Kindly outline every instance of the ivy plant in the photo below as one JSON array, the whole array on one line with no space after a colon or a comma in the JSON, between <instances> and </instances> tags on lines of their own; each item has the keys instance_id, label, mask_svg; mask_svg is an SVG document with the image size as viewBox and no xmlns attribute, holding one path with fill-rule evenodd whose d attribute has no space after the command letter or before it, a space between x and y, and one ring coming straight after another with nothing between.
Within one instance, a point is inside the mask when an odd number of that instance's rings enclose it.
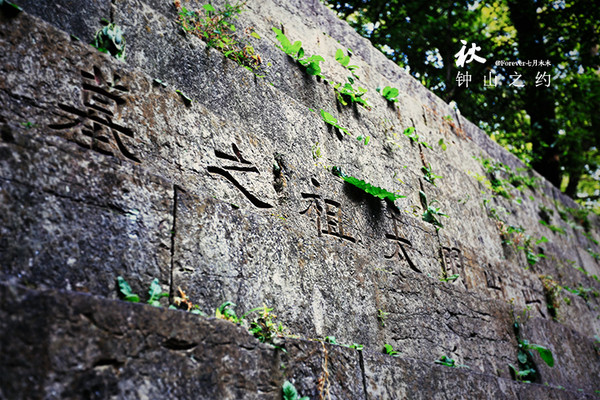
<instances>
[{"instance_id":1,"label":"ivy plant","mask_svg":"<svg viewBox=\"0 0 600 400\"><path fill-rule=\"evenodd\" d=\"M386 86L386 87L382 89L378 87L376 90L381 93L381 94L387 101L392 102L397 102L398 100L397 96L399 95L399 91L397 88L393 88L389 86Z\"/></svg>"},{"instance_id":2,"label":"ivy plant","mask_svg":"<svg viewBox=\"0 0 600 400\"><path fill-rule=\"evenodd\" d=\"M368 90L359 86L354 87L355 82L354 77L347 77L347 82L342 85L341 83L337 83L334 85L334 89L337 95L337 99L342 105L346 106L348 105L348 101L359 104L368 110L371 110L371 106L363 96Z\"/></svg>"},{"instance_id":3,"label":"ivy plant","mask_svg":"<svg viewBox=\"0 0 600 400\"><path fill-rule=\"evenodd\" d=\"M240 2L233 4L226 3L223 10L218 10L210 4L203 5L203 11L192 11L182 7L180 1L176 0L175 4L178 10L179 23L185 32L199 37L210 47L214 48L222 52L224 56L251 71L257 70L262 62L260 55L256 53L254 48L249 41L249 37L260 38L260 36L253 31L248 31L245 37L237 35L237 30L233 22L244 10L245 2Z\"/></svg>"},{"instance_id":4,"label":"ivy plant","mask_svg":"<svg viewBox=\"0 0 600 400\"><path fill-rule=\"evenodd\" d=\"M392 193L382 188L369 184L364 181L351 176L345 174L340 167L334 166L332 169L332 173L347 182L355 186L369 194L378 198L382 199L386 199L393 202L397 199L406 197L396 194Z\"/></svg>"},{"instance_id":5,"label":"ivy plant","mask_svg":"<svg viewBox=\"0 0 600 400\"><path fill-rule=\"evenodd\" d=\"M320 63L324 61L323 57L319 55L305 56L305 52L302 46L302 42L300 41L291 42L287 37L280 29L273 27L272 30L276 33L276 38L280 44L279 48L286 54L306 68L306 72L310 75L323 77Z\"/></svg>"},{"instance_id":6,"label":"ivy plant","mask_svg":"<svg viewBox=\"0 0 600 400\"><path fill-rule=\"evenodd\" d=\"M442 213L438 207L434 207L434 204L439 201L435 200L428 202L426 195L423 191L419 191L420 201L423 208L425 210L421 218L426 222L430 223L435 226L439 228L443 228L443 224L439 221L437 217L440 216L448 217L448 215Z\"/></svg>"},{"instance_id":7,"label":"ivy plant","mask_svg":"<svg viewBox=\"0 0 600 400\"><path fill-rule=\"evenodd\" d=\"M309 400L309 398L305 396L304 397L300 397L297 390L293 384L286 380L283 385L282 389L283 395L283 400Z\"/></svg>"},{"instance_id":8,"label":"ivy plant","mask_svg":"<svg viewBox=\"0 0 600 400\"><path fill-rule=\"evenodd\" d=\"M120 27L105 20L102 21L107 25L97 31L91 44L94 47L101 52L109 54L121 61L125 61L125 47L126 43Z\"/></svg>"},{"instance_id":9,"label":"ivy plant","mask_svg":"<svg viewBox=\"0 0 600 400\"><path fill-rule=\"evenodd\" d=\"M149 294L149 298L147 302L149 304L156 307L161 307L160 299L164 297L168 297L170 293L163 292L160 284L158 279L156 278L151 282L148 294ZM123 277L119 276L117 279L119 290L123 297L125 301L134 302L140 302L140 297L132 291L130 286Z\"/></svg>"}]
</instances>

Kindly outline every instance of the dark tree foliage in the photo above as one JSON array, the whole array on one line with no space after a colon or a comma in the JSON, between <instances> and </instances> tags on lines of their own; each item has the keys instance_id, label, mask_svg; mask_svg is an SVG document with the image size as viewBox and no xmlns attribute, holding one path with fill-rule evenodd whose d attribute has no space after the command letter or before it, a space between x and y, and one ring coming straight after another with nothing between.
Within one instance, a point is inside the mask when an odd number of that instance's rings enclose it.
<instances>
[{"instance_id":1,"label":"dark tree foliage","mask_svg":"<svg viewBox=\"0 0 600 400\"><path fill-rule=\"evenodd\" d=\"M600 28L600 7L595 0L564 1L516 0L500 0L492 2L473 1L355 0L340 1L328 0L329 4L359 32L426 86L447 102L455 101L462 114L478 124L498 141L571 196L575 196L578 191L587 193L588 199L597 199L600 189L596 172L600 166L600 58L599 54ZM472 62L458 69L455 56L462 47L461 39L481 47L476 54L487 59L485 63ZM550 66L497 66L495 61L519 61L550 61ZM459 71L468 73L473 77L468 87L458 85L456 78ZM498 75L499 86L484 87L484 77L490 82ZM524 87L509 86L520 74ZM542 80L545 72L550 78L550 82Z\"/></svg>"}]
</instances>

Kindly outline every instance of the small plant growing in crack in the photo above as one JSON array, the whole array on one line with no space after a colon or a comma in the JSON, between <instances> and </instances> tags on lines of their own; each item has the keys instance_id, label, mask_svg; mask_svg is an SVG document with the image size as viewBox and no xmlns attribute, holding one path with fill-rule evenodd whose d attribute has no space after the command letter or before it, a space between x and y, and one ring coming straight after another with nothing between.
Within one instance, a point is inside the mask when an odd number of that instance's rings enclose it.
<instances>
[{"instance_id":1,"label":"small plant growing in crack","mask_svg":"<svg viewBox=\"0 0 600 400\"><path fill-rule=\"evenodd\" d=\"M426 166L422 166L421 170L424 174L424 180L428 182L434 186L436 186L435 181L435 179L440 179L443 177L433 174L432 168L430 163Z\"/></svg>"},{"instance_id":2,"label":"small plant growing in crack","mask_svg":"<svg viewBox=\"0 0 600 400\"><path fill-rule=\"evenodd\" d=\"M155 307L161 307L160 300L161 298L169 296L169 293L163 292L160 284L157 278L156 278L151 282L150 287L148 292L149 296L147 303ZM130 286L123 277L119 276L117 280L120 292L122 295L124 300L126 301L138 303L140 299L139 295L135 294L132 290Z\"/></svg>"},{"instance_id":3,"label":"small plant growing in crack","mask_svg":"<svg viewBox=\"0 0 600 400\"><path fill-rule=\"evenodd\" d=\"M308 396L300 397L300 396L297 390L293 384L286 380L283 385L282 389L283 395L283 400L310 400Z\"/></svg>"},{"instance_id":4,"label":"small plant growing in crack","mask_svg":"<svg viewBox=\"0 0 600 400\"><path fill-rule=\"evenodd\" d=\"M381 93L381 94L387 101L392 102L397 102L398 100L397 96L399 95L399 91L397 88L393 88L389 86L386 86L386 87L382 89L378 87L376 90Z\"/></svg>"},{"instance_id":5,"label":"small plant growing in crack","mask_svg":"<svg viewBox=\"0 0 600 400\"><path fill-rule=\"evenodd\" d=\"M385 321L387 318L389 314L389 313L384 311L380 309L378 309L377 319L380 321L382 327L385 327Z\"/></svg>"},{"instance_id":6,"label":"small plant growing in crack","mask_svg":"<svg viewBox=\"0 0 600 400\"><path fill-rule=\"evenodd\" d=\"M302 46L302 41L296 41L292 44L290 40L287 37L280 29L273 27L272 30L276 33L276 38L280 44L279 48L285 53L304 67L309 75L317 76L324 78L322 74L320 63L324 61L323 57L319 55L305 56L305 52Z\"/></svg>"},{"instance_id":7,"label":"small plant growing in crack","mask_svg":"<svg viewBox=\"0 0 600 400\"><path fill-rule=\"evenodd\" d=\"M433 149L427 142L421 141L419 136L416 132L416 129L413 127L407 127L403 132L404 135L408 137L411 141L413 143L422 144L423 146L433 150Z\"/></svg>"},{"instance_id":8,"label":"small plant growing in crack","mask_svg":"<svg viewBox=\"0 0 600 400\"><path fill-rule=\"evenodd\" d=\"M326 112L323 110L320 111L323 121L330 125L331 125L349 135L350 135L347 128L345 128L338 124L338 120L330 114Z\"/></svg>"},{"instance_id":9,"label":"small plant growing in crack","mask_svg":"<svg viewBox=\"0 0 600 400\"><path fill-rule=\"evenodd\" d=\"M442 355L439 359L434 361L437 364L455 368L469 368L467 365L457 364L455 360L445 355Z\"/></svg>"},{"instance_id":10,"label":"small plant growing in crack","mask_svg":"<svg viewBox=\"0 0 600 400\"><path fill-rule=\"evenodd\" d=\"M439 202L435 200L428 202L426 195L423 191L419 191L420 199L421 204L424 210L422 217L423 221L430 223L438 228L443 228L443 224L436 217L440 216L448 217L449 216L441 212L439 207L434 207L434 204Z\"/></svg>"},{"instance_id":11,"label":"small plant growing in crack","mask_svg":"<svg viewBox=\"0 0 600 400\"><path fill-rule=\"evenodd\" d=\"M351 176L346 175L339 166L333 166L331 172L345 181L355 186L369 194L378 198L382 199L386 199L393 202L397 199L406 197L404 196L392 193L382 188L369 184L364 181Z\"/></svg>"},{"instance_id":12,"label":"small plant growing in crack","mask_svg":"<svg viewBox=\"0 0 600 400\"><path fill-rule=\"evenodd\" d=\"M513 326L518 344L518 353L517 351L518 366L516 366L509 364L513 377L515 380L528 383L534 381L539 380L539 376L533 357L532 349L533 350L537 351L541 358L550 367L554 367L555 361L552 352L545 347L540 345L531 343L527 340L522 339L521 334L521 330L520 317L515 316L514 309L512 309L513 318L514 322Z\"/></svg>"},{"instance_id":13,"label":"small plant growing in crack","mask_svg":"<svg viewBox=\"0 0 600 400\"><path fill-rule=\"evenodd\" d=\"M392 347L391 345L386 343L383 348L383 353L388 355L396 357L399 356L399 352L393 349L393 345Z\"/></svg>"},{"instance_id":14,"label":"small plant growing in crack","mask_svg":"<svg viewBox=\"0 0 600 400\"><path fill-rule=\"evenodd\" d=\"M452 282L461 277L460 276L459 274L452 274L454 275L446 276L442 276L438 279L442 282Z\"/></svg>"},{"instance_id":15,"label":"small plant growing in crack","mask_svg":"<svg viewBox=\"0 0 600 400\"><path fill-rule=\"evenodd\" d=\"M355 71L360 68L356 65L349 65L351 56L352 56L352 52L351 49L348 49L348 55L345 55L343 50L341 49L337 49L336 52L335 57L336 61L349 70L355 79L359 79L357 75L356 76L354 71Z\"/></svg>"},{"instance_id":16,"label":"small plant growing in crack","mask_svg":"<svg viewBox=\"0 0 600 400\"><path fill-rule=\"evenodd\" d=\"M203 11L191 11L182 6L180 0L175 0L174 4L178 10L178 22L185 32L199 37L210 47L217 49L226 57L234 61L239 65L253 72L258 69L262 63L260 55L256 53L254 47L250 44L249 37L261 38L253 29L246 30L244 38L237 34L237 29L233 22L244 10L247 1L239 2L233 5L226 3L223 10L218 10L210 4L203 5Z\"/></svg>"},{"instance_id":17,"label":"small plant growing in crack","mask_svg":"<svg viewBox=\"0 0 600 400\"><path fill-rule=\"evenodd\" d=\"M94 47L101 52L109 54L121 61L125 61L125 47L126 43L121 28L105 19L101 19L105 26L97 31L91 44Z\"/></svg>"},{"instance_id":18,"label":"small plant growing in crack","mask_svg":"<svg viewBox=\"0 0 600 400\"><path fill-rule=\"evenodd\" d=\"M371 110L371 106L364 96L368 90L359 86L354 87L355 83L354 77L347 77L347 82L342 85L342 83L337 83L334 85L334 89L337 95L337 99L342 105L346 106L348 105L348 101L359 104L368 110Z\"/></svg>"}]
</instances>

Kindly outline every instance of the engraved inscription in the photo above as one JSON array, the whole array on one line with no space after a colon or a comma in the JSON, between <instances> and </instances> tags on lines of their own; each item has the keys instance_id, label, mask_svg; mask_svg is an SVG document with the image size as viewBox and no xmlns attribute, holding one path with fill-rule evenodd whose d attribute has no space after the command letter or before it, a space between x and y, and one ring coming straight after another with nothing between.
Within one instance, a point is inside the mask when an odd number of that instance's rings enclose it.
<instances>
[{"instance_id":1,"label":"engraved inscription","mask_svg":"<svg viewBox=\"0 0 600 400\"><path fill-rule=\"evenodd\" d=\"M406 260L410 268L416 272L421 273L423 272L416 267L410 258L405 247L412 248L412 243L408 240L400 236L399 227L398 229L399 216L393 212L390 212L392 223L393 233L386 233L386 239L393 242L393 252L389 255L383 255L388 259L393 259L397 257L400 260Z\"/></svg>"},{"instance_id":2,"label":"engraved inscription","mask_svg":"<svg viewBox=\"0 0 600 400\"><path fill-rule=\"evenodd\" d=\"M502 279L490 270L485 270L484 273L485 273L487 286L488 288L501 291L502 289L501 284L502 286Z\"/></svg>"},{"instance_id":3,"label":"engraved inscription","mask_svg":"<svg viewBox=\"0 0 600 400\"><path fill-rule=\"evenodd\" d=\"M332 236L355 243L358 242L344 227L343 217L341 203L331 199L325 198L318 194L312 193L301 193L302 198L307 200L309 205L299 214L309 216L316 226L319 237L324 234ZM320 186L312 182L316 187Z\"/></svg>"},{"instance_id":4,"label":"engraved inscription","mask_svg":"<svg viewBox=\"0 0 600 400\"><path fill-rule=\"evenodd\" d=\"M447 276L451 276L457 274L462 276L463 262L461 251L459 249L455 248L442 247L445 263L446 272ZM456 283L456 280L452 281Z\"/></svg>"},{"instance_id":5,"label":"engraved inscription","mask_svg":"<svg viewBox=\"0 0 600 400\"><path fill-rule=\"evenodd\" d=\"M103 154L112 155L119 152L126 158L136 162L141 162L139 158L126 148L122 135L132 139L134 135L133 130L112 121L119 110L126 102L122 94L129 92L127 88L116 83L119 78L113 75L112 82L107 82L103 77L99 69L94 66L93 73L81 70L82 82L82 102L85 108L81 109L61 103L59 107L60 111L56 113L62 120L57 123L48 125L51 129L62 131L66 138L85 148L93 150Z\"/></svg>"},{"instance_id":6,"label":"engraved inscription","mask_svg":"<svg viewBox=\"0 0 600 400\"><path fill-rule=\"evenodd\" d=\"M259 170L249 161L245 159L237 146L232 142L232 155L218 150L214 151L217 158L227 165L217 166L208 166L207 169L211 174L218 174L222 176L235 186L256 208L272 208L272 205L259 199L240 184L230 171L260 174Z\"/></svg>"},{"instance_id":7,"label":"engraved inscription","mask_svg":"<svg viewBox=\"0 0 600 400\"><path fill-rule=\"evenodd\" d=\"M526 304L532 304L534 303L538 304L542 304L542 302L540 299L532 289L528 287L526 287L522 289L522 291L524 298Z\"/></svg>"}]
</instances>

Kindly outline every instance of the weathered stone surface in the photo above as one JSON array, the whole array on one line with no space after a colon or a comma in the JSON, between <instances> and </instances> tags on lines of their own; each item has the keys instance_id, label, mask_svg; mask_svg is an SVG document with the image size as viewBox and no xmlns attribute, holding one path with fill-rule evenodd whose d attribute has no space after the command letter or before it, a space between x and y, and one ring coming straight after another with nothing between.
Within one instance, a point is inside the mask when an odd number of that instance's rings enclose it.
<instances>
[{"instance_id":1,"label":"weathered stone surface","mask_svg":"<svg viewBox=\"0 0 600 400\"><path fill-rule=\"evenodd\" d=\"M4 398L44 398L143 399L164 397L206 399L250 399L279 398L282 382L276 351L261 344L243 329L225 321L199 317L188 313L58 291L40 292L0 284L0 311L1 315L0 346L3 357L0 378L0 395Z\"/></svg>"},{"instance_id":2,"label":"weathered stone surface","mask_svg":"<svg viewBox=\"0 0 600 400\"><path fill-rule=\"evenodd\" d=\"M596 397L589 394L563 390L535 384L519 384L505 379L473 372L465 368L453 368L444 366L425 364L421 360L386 357L381 355L365 353L364 358L365 377L368 395L378 399L397 399L401 398L420 399L431 399L435 398L454 399L474 398L481 399L579 399L591 399Z\"/></svg>"},{"instance_id":3,"label":"weathered stone surface","mask_svg":"<svg viewBox=\"0 0 600 400\"><path fill-rule=\"evenodd\" d=\"M551 368L540 358L537 352L533 351L535 361L543 381L556 386L563 386L575 390L583 390L589 393L597 393L599 385L600 367L600 358L599 339L586 337L575 331L555 322L537 318L527 319L523 324L522 336L531 343L542 344L552 351L556 364L561 368Z\"/></svg>"},{"instance_id":4,"label":"weathered stone surface","mask_svg":"<svg viewBox=\"0 0 600 400\"><path fill-rule=\"evenodd\" d=\"M362 370L361 353L355 350L336 345L331 345L320 342L297 340L288 340L285 345L286 349L281 358L283 370L286 379L293 383L302 396L307 396L311 399L325 398L340 399L353 399L360 400L372 397L369 393L365 394L365 390Z\"/></svg>"},{"instance_id":5,"label":"weathered stone surface","mask_svg":"<svg viewBox=\"0 0 600 400\"><path fill-rule=\"evenodd\" d=\"M13 399L32 398L142 399L169 396L180 398L211 399L280 399L283 380L290 380L301 394L313 398L350 399L441 398L514 398L585 399L594 397L588 394L532 384L520 384L490 375L480 374L468 369L443 367L423 360L391 357L366 351L360 352L346 347L289 338L285 343L286 353L261 344L243 329L229 322L173 310L159 309L146 305L134 304L64 291L39 291L17 286L0 284L0 350L4 356L0 370L0 396Z\"/></svg>"},{"instance_id":6,"label":"weathered stone surface","mask_svg":"<svg viewBox=\"0 0 600 400\"><path fill-rule=\"evenodd\" d=\"M599 332L598 299L563 293L557 323L550 322L549 302L539 277L551 275L559 285L598 290L598 218L591 216L587 234L562 208L576 206L540 178L537 187L519 190L506 184L510 199L492 192L489 180L504 173L487 171L474 157L494 159L516 170L521 164L483 133L378 52L318 2L252 1L240 18L238 30L253 26L263 39L254 44L265 64L271 62L266 79L256 77L195 37L182 35L173 5L152 0L85 1L81 13L62 14L66 1L39 4L24 2L25 9L66 31L67 35L25 12L12 19L0 14L0 50L9 55L0 66L0 211L0 279L14 283L89 291L96 295L116 297L115 277L122 274L140 294L154 276L174 295L178 285L207 312L228 299L237 302L240 313L263 303L274 308L281 322L305 337L337 336L339 342L365 344L365 359L353 350L302 341L292 342L286 375L301 387L301 393L317 396L327 351L332 398L395 397L431 398L442 392L448 398L494 397L496 391L508 398L578 398L577 388L593 393L597 358L577 355L591 350L593 336ZM126 347L133 360L115 356L120 345L107 345L108 363L101 360L90 376L80 373L80 365L53 347L69 329L53 333L55 324L83 332L73 351L90 366L98 345L88 343L82 322L69 314L58 323L43 318L61 304L53 295L34 295L44 311L27 329L39 328L44 338L35 348L46 354L59 354L57 364L50 364L49 384L31 386L32 396L56 390L73 397L92 387L105 397L139 389L149 397L170 392L178 373L190 378L189 360L158 382L143 381L134 371L115 375L112 370L135 364L138 348ZM307 74L275 46L271 26L283 26L291 40L302 40L307 53L325 55L325 75L342 82L349 73L333 60L336 49L350 47L373 110L340 106L330 85ZM529 307L539 323L529 333L532 341L551 348L559 361L554 369L542 370L542 382L569 388L569 392L510 383L508 363L516 364L517 347L509 301L518 309ZM127 63L119 62L86 45L109 6L110 20L123 27L127 40ZM407 197L390 204L366 194L329 173L334 164L349 174ZM439 217L445 227L440 230L423 221L419 191L450 217ZM389 342L405 356L421 361L413 372L407 362L372 354ZM471 366L471 371L428 367L443 354ZM211 376L200 383L207 396L240 396L215 382ZM330 111L353 134L351 138L323 123L318 110ZM400 101L390 106L374 89L387 84L401 89ZM20 361L14 352L15 376L46 373L47 369ZM105 311L109 303L89 299L96 314L115 319L114 327L130 323ZM241 357L267 375L280 367L258 363L268 355ZM244 386L248 392L278 395L272 378L264 389ZM523 247L529 235L529 251L547 256L531 266ZM164 324L144 327L145 337L156 338ZM431 165L437 185L425 181L422 167ZM409 126L416 127L420 144L401 134ZM19 327L25 311L6 312ZM543 219L565 231L559 234L538 222ZM360 135L372 136L368 147L353 138ZM190 103L174 91L178 88L195 100ZM229 382L248 379L233 371ZM460 277L446 284L439 279L456 274ZM182 360L165 352L168 364ZM143 339L152 350L159 339ZM186 385L178 394L193 398ZM189 8L199 8L202 2L185 2ZM82 42L73 41L68 32L82 37ZM441 139L449 146L444 152L438 144ZM214 343L201 339L197 348ZM161 320L174 324L169 313ZM524 230L511 236L508 229ZM70 382L69 371L78 371Z\"/></svg>"},{"instance_id":7,"label":"weathered stone surface","mask_svg":"<svg viewBox=\"0 0 600 400\"><path fill-rule=\"evenodd\" d=\"M7 125L2 125L6 139L0 142L0 259L2 280L14 280L28 285L79 290L112 297L116 296L115 285L117 275L125 275L136 289L146 288L153 277L167 284L170 278L171 238L173 202L173 186L160 178L128 164L121 165L90 153L80 151L76 146L26 134Z\"/></svg>"}]
</instances>

